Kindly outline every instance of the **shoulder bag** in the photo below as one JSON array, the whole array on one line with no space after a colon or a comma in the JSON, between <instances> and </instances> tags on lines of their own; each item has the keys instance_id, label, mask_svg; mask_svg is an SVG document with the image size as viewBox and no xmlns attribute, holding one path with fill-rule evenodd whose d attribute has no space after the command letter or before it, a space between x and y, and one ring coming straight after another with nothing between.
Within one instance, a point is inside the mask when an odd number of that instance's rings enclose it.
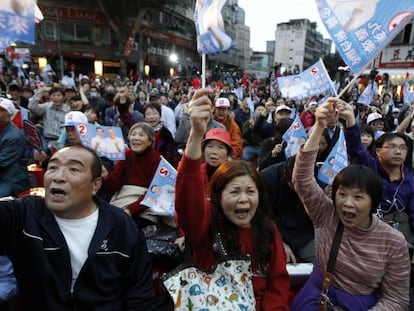
<instances>
[{"instance_id":1,"label":"shoulder bag","mask_svg":"<svg viewBox=\"0 0 414 311\"><path fill-rule=\"evenodd\" d=\"M337 255L339 250L340 242L342 238L344 227L341 221L339 220L338 224L332 244L331 248L326 272L324 273L323 282L323 286L320 299L319 306L319 311L334 311L335 307L329 299L328 294L328 290L331 283L333 279L334 273L334 269L336 262Z\"/></svg>"}]
</instances>

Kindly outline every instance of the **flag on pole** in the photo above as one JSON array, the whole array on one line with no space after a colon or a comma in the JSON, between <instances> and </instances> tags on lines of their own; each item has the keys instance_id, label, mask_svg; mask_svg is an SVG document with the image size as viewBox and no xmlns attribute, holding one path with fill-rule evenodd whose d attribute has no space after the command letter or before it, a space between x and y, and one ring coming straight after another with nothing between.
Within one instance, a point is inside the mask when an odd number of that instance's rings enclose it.
<instances>
[{"instance_id":1,"label":"flag on pole","mask_svg":"<svg viewBox=\"0 0 414 311\"><path fill-rule=\"evenodd\" d=\"M373 97L375 95L379 95L379 90L378 85L376 81L370 81L358 98L357 103L362 104L368 106L372 103Z\"/></svg>"},{"instance_id":2,"label":"flag on pole","mask_svg":"<svg viewBox=\"0 0 414 311\"><path fill-rule=\"evenodd\" d=\"M346 1L336 0L316 0L320 16L326 28L344 61L351 69L355 73L361 73L367 66L381 51L401 30L414 14L414 1L410 0L401 0L397 1L383 0L350 0Z\"/></svg>"},{"instance_id":3,"label":"flag on pole","mask_svg":"<svg viewBox=\"0 0 414 311\"><path fill-rule=\"evenodd\" d=\"M337 142L331 151L323 164L320 168L318 172L318 179L326 184L331 185L335 177L339 171L348 166L348 159L346 146L346 142L343 131L341 129L339 138Z\"/></svg>"},{"instance_id":4,"label":"flag on pole","mask_svg":"<svg viewBox=\"0 0 414 311\"><path fill-rule=\"evenodd\" d=\"M308 138L306 131L300 119L299 115L297 115L292 124L284 134L282 137L286 144L285 153L286 158L287 158L296 154L302 144L304 144Z\"/></svg>"},{"instance_id":5,"label":"flag on pole","mask_svg":"<svg viewBox=\"0 0 414 311\"><path fill-rule=\"evenodd\" d=\"M277 77L278 84L279 84L282 97L296 100L300 100L317 95L323 94L324 92L329 91L335 92L334 87L322 60L320 60L314 64L304 71L297 75L293 75L281 77Z\"/></svg>"},{"instance_id":6,"label":"flag on pole","mask_svg":"<svg viewBox=\"0 0 414 311\"><path fill-rule=\"evenodd\" d=\"M199 54L211 54L226 50L230 48L232 44L232 38L225 32L223 19L221 11L227 0L197 0L195 8L194 17L197 39L197 47Z\"/></svg>"},{"instance_id":7,"label":"flag on pole","mask_svg":"<svg viewBox=\"0 0 414 311\"><path fill-rule=\"evenodd\" d=\"M406 80L408 81L405 81L403 89L403 94L404 104L409 105L411 105L414 101L414 91L410 91L409 89L410 85L410 81L412 85L412 81Z\"/></svg>"},{"instance_id":8,"label":"flag on pole","mask_svg":"<svg viewBox=\"0 0 414 311\"><path fill-rule=\"evenodd\" d=\"M16 41L24 42L33 44L35 40L35 22L44 18L36 4L36 0L28 0L24 1L12 0L8 1L0 0L0 49L4 49L12 43Z\"/></svg>"}]
</instances>

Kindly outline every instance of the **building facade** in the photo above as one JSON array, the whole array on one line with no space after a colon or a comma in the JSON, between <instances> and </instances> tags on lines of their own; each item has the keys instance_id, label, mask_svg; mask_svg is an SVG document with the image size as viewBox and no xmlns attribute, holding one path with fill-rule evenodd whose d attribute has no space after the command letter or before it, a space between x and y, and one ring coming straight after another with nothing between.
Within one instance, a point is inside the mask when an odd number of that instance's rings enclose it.
<instances>
[{"instance_id":1,"label":"building facade","mask_svg":"<svg viewBox=\"0 0 414 311\"><path fill-rule=\"evenodd\" d=\"M102 67L102 74L107 77L118 73L120 66L120 49L108 20L103 12L89 2L76 0L70 1L65 0L49 1L39 0L38 4L44 16L44 20L37 25L35 45L18 45L29 48L31 57L30 69L41 69L45 59L57 73L63 73L68 70L73 70L84 73L96 73L96 62L100 63ZM183 0L179 8L152 9L147 12L142 21L139 33L132 39L133 44L127 62L127 72L152 77L161 77L171 75L189 77L201 71L201 57L197 52L194 22L193 14L196 0ZM209 56L207 64L210 69L217 65L226 68L235 68L243 71L249 63L249 52L250 30L244 23L245 12L238 7L237 0L229 0L222 11L226 30L233 39L233 46L230 50ZM131 19L137 14L133 12L125 12L125 18Z\"/></svg>"},{"instance_id":2,"label":"building facade","mask_svg":"<svg viewBox=\"0 0 414 311\"><path fill-rule=\"evenodd\" d=\"M283 64L281 65L285 70L293 73L302 71L306 69L317 61L330 53L332 42L330 39L324 39L321 33L316 30L317 25L316 22L311 22L307 19L295 19L288 22L277 24L276 35L276 40L274 56L274 62Z\"/></svg>"}]
</instances>

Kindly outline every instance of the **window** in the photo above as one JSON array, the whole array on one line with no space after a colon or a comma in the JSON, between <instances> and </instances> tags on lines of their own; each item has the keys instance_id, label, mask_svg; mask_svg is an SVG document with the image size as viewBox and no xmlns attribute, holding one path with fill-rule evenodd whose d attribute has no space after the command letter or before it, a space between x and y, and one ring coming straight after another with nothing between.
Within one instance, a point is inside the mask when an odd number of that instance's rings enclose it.
<instances>
[{"instance_id":1,"label":"window","mask_svg":"<svg viewBox=\"0 0 414 311\"><path fill-rule=\"evenodd\" d=\"M101 26L102 27L97 26L93 29L95 29L94 38L94 42L97 44L105 45L109 45L111 44L111 40L110 31L109 27Z\"/></svg>"},{"instance_id":2,"label":"window","mask_svg":"<svg viewBox=\"0 0 414 311\"><path fill-rule=\"evenodd\" d=\"M59 27L60 33L60 40L67 41L74 41L75 39L74 24L62 23L57 27Z\"/></svg>"},{"instance_id":3,"label":"window","mask_svg":"<svg viewBox=\"0 0 414 311\"><path fill-rule=\"evenodd\" d=\"M56 39L56 30L55 23L48 21L47 21L42 22L42 23L44 34L46 40L55 41Z\"/></svg>"},{"instance_id":4,"label":"window","mask_svg":"<svg viewBox=\"0 0 414 311\"><path fill-rule=\"evenodd\" d=\"M93 42L92 37L92 27L89 25L83 25L75 24L76 34L76 36L75 41L80 42Z\"/></svg>"}]
</instances>

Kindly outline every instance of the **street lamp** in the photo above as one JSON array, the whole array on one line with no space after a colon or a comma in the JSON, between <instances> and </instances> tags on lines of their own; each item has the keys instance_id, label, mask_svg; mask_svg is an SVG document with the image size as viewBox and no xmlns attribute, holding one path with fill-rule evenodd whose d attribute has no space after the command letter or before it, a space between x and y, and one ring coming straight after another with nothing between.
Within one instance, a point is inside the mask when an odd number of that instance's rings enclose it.
<instances>
[{"instance_id":1,"label":"street lamp","mask_svg":"<svg viewBox=\"0 0 414 311\"><path fill-rule=\"evenodd\" d=\"M173 66L170 69L170 76L173 77L175 73L175 68L174 68L176 63L178 62L178 58L177 54L173 53L171 55L170 53L169 59L172 64L173 62Z\"/></svg>"},{"instance_id":2,"label":"street lamp","mask_svg":"<svg viewBox=\"0 0 414 311\"><path fill-rule=\"evenodd\" d=\"M150 66L149 65L145 65L144 68L144 72L145 76L149 77L150 71Z\"/></svg>"},{"instance_id":3,"label":"street lamp","mask_svg":"<svg viewBox=\"0 0 414 311\"><path fill-rule=\"evenodd\" d=\"M178 58L177 54L173 53L169 56L169 60L173 63L177 63L178 59Z\"/></svg>"}]
</instances>

